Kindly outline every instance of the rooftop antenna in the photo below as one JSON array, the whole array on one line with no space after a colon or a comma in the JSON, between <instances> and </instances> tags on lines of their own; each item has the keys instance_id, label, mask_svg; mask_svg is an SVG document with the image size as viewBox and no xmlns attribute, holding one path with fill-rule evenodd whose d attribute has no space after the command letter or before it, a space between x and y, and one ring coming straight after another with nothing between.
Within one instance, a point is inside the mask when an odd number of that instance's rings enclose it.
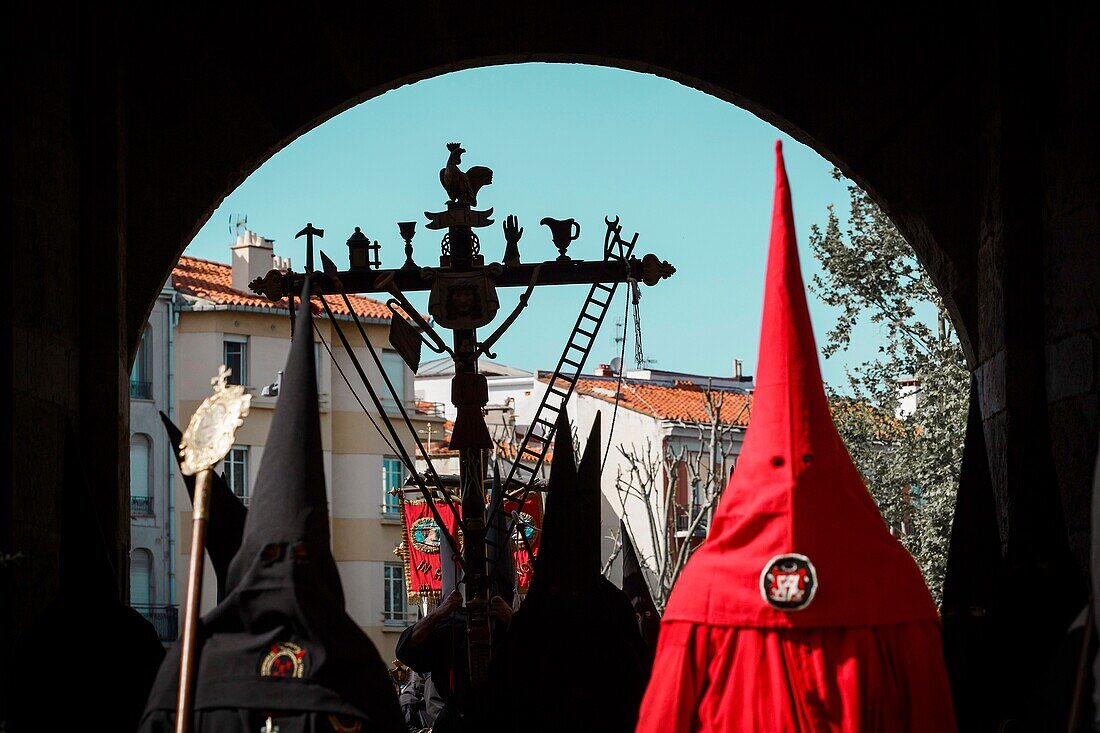
<instances>
[{"instance_id":1,"label":"rooftop antenna","mask_svg":"<svg viewBox=\"0 0 1100 733\"><path fill-rule=\"evenodd\" d=\"M616 326L616 334L614 338L614 343L618 344L623 343L626 337L625 326L623 319L620 318L616 320L615 328Z\"/></svg>"},{"instance_id":2,"label":"rooftop antenna","mask_svg":"<svg viewBox=\"0 0 1100 733\"><path fill-rule=\"evenodd\" d=\"M247 230L247 223L248 219L247 215L236 214L234 215L230 215L230 233L239 237L242 230Z\"/></svg>"}]
</instances>

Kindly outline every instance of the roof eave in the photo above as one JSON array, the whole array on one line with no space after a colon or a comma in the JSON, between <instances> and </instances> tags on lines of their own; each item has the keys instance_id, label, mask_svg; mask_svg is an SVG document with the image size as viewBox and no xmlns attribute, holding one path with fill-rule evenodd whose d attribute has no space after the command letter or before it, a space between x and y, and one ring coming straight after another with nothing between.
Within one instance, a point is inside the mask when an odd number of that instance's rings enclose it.
<instances>
[{"instance_id":1,"label":"roof eave","mask_svg":"<svg viewBox=\"0 0 1100 733\"><path fill-rule=\"evenodd\" d=\"M194 299L179 306L178 310L196 312L236 312L261 313L275 315L289 315L289 309L276 307L272 308L265 307L215 303L200 297L187 294L180 291L176 291L188 298ZM390 318L380 318L369 316L359 316L359 321L366 324L379 325L385 325L390 323ZM336 320L351 322L353 318L349 315L341 314L334 314Z\"/></svg>"}]
</instances>

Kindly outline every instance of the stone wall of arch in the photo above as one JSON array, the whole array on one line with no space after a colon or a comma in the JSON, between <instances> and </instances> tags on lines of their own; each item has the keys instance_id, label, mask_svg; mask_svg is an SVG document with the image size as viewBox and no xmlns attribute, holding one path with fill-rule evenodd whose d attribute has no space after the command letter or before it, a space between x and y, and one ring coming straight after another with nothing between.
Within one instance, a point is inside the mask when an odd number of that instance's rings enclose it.
<instances>
[{"instance_id":1,"label":"stone wall of arch","mask_svg":"<svg viewBox=\"0 0 1100 733\"><path fill-rule=\"evenodd\" d=\"M88 436L89 471L118 561L127 548L127 375L143 322L173 261L223 197L282 146L353 104L418 79L469 66L539 60L604 64L668 76L748 109L821 152L873 195L906 235L947 298L977 378L991 492L1005 576L1040 600L1020 647L1027 662L1060 633L1067 612L1083 599L1090 537L1087 514L1100 419L1097 371L1100 199L1095 121L1098 111L1096 21L1051 11L918 14L845 18L833 9L755 17L731 8L644 7L618 1L582 7L564 3L529 4L504 11L442 3L336 13L309 8L244 14L226 7L217 18L195 11L57 14L47 5L21 8L14 22L12 263L8 271L12 321L14 490L0 511L2 549L24 554L9 572L1 620L16 633L55 592L59 470L50 460L69 420Z\"/></svg>"}]
</instances>

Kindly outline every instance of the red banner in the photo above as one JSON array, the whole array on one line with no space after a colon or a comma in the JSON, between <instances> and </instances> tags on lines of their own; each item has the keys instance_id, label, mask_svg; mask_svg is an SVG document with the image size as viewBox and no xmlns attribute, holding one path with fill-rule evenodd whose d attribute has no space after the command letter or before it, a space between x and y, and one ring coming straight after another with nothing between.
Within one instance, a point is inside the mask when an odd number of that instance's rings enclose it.
<instances>
[{"instance_id":1,"label":"red banner","mask_svg":"<svg viewBox=\"0 0 1100 733\"><path fill-rule=\"evenodd\" d=\"M406 590L410 602L418 603L423 597L438 602L441 596L442 578L440 551L449 551L446 542L436 523L429 507L423 499L403 499L400 506L404 533L400 551L405 567ZM538 492L531 492L519 513L520 523L513 530L513 556L520 594L525 594L529 586L540 540L543 515L542 497ZM437 506L449 532L457 534L457 524L444 502L438 501ZM504 507L510 521L513 513L519 509L519 502L507 498ZM455 508L460 509L456 501Z\"/></svg>"},{"instance_id":2,"label":"red banner","mask_svg":"<svg viewBox=\"0 0 1100 733\"><path fill-rule=\"evenodd\" d=\"M449 545L434 518L428 504L422 499L401 499L401 513L404 532L400 553L404 562L406 589L409 600L414 603L425 597L439 602L442 588L441 551L450 552ZM437 507L451 536L457 536L457 523L451 511L443 501L437 501ZM456 502L455 509L460 509Z\"/></svg>"},{"instance_id":3,"label":"red banner","mask_svg":"<svg viewBox=\"0 0 1100 733\"><path fill-rule=\"evenodd\" d=\"M517 575L519 592L523 594L527 592L533 572L540 539L543 513L541 495L537 492L531 492L519 513L520 525L518 522L512 533L513 543L514 561ZM518 501L511 499L505 499L505 510L510 517L519 507Z\"/></svg>"}]
</instances>

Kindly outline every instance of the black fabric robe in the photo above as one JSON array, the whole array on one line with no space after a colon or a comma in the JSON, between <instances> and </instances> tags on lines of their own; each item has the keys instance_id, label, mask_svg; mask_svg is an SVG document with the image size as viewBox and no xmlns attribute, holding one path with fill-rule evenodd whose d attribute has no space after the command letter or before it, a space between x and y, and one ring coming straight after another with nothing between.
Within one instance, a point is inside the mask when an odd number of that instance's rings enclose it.
<instances>
[{"instance_id":1,"label":"black fabric robe","mask_svg":"<svg viewBox=\"0 0 1100 733\"><path fill-rule=\"evenodd\" d=\"M626 595L600 573L600 420L597 414L579 469L575 461L569 425L563 415L557 428L542 538L529 593L511 621L507 643L490 667L490 677L509 697L491 708L491 730L568 731L632 732L648 679L652 654L640 633L633 607Z\"/></svg>"},{"instance_id":2,"label":"black fabric robe","mask_svg":"<svg viewBox=\"0 0 1100 733\"><path fill-rule=\"evenodd\" d=\"M451 733L455 731L485 731L484 707L494 703L494 698L504 692L491 673L482 689L471 689L468 680L467 624L465 612L459 611L439 622L419 645L411 645L410 640L415 626L407 628L402 634L395 649L395 657L415 671L428 676L427 697L436 696L443 704L433 709L429 699L428 712L433 721L433 733ZM493 659L505 654L509 635L492 620L491 647Z\"/></svg>"}]
</instances>

